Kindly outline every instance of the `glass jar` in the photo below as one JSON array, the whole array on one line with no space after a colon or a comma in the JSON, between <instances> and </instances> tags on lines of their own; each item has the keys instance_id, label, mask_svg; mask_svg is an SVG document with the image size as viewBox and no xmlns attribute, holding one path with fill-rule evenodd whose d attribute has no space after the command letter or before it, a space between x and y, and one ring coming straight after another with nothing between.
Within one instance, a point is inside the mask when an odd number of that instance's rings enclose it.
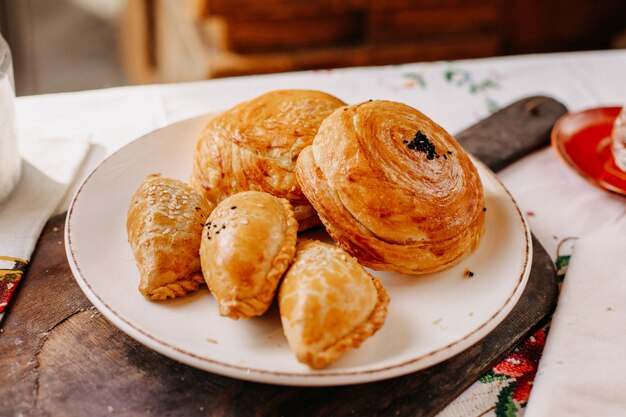
<instances>
[{"instance_id":1,"label":"glass jar","mask_svg":"<svg viewBox=\"0 0 626 417\"><path fill-rule=\"evenodd\" d=\"M15 96L13 72L13 68L11 54L9 47L4 39L0 34L0 201L4 199L10 194L17 184L19 180L21 172L22 162L19 151L15 114Z\"/></svg>"}]
</instances>

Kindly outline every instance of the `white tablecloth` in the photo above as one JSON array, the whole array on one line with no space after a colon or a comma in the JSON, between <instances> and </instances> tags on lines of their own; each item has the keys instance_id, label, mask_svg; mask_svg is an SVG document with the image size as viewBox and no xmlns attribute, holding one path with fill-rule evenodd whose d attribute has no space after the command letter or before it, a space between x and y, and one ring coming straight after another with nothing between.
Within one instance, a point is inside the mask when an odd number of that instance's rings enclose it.
<instances>
[{"instance_id":1,"label":"white tablecloth","mask_svg":"<svg viewBox=\"0 0 626 417\"><path fill-rule=\"evenodd\" d=\"M23 136L64 136L89 135L94 146L73 188L105 157L135 138L161 126L202 113L218 111L273 89L302 88L323 90L351 103L372 99L387 99L404 102L419 109L453 133L466 128L495 110L523 97L531 95L548 95L560 101L573 111L599 106L622 105L626 100L626 50L527 56L459 61L411 64L369 68L353 68L234 78L182 84L129 87L74 93L21 97L17 104L19 130ZM499 175L529 219L532 230L554 259L558 243L568 236L585 236L591 233L626 234L626 203L595 188L562 165L551 149L545 148L502 171ZM70 202L71 192L57 210L64 211ZM448 415L461 415L457 409L448 409ZM472 405L464 402L463 407L470 411Z\"/></svg>"}]
</instances>

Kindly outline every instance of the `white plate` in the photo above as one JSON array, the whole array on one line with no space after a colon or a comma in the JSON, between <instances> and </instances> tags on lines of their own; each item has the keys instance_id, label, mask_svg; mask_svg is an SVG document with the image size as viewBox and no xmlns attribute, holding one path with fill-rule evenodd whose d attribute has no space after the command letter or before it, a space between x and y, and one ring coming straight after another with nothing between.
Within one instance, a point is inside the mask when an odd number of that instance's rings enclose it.
<instances>
[{"instance_id":1,"label":"white plate","mask_svg":"<svg viewBox=\"0 0 626 417\"><path fill-rule=\"evenodd\" d=\"M485 190L486 212L486 231L478 249L454 268L428 276L414 277L385 272L372 272L380 277L391 298L387 319L383 328L358 349L350 352L334 365L324 370L313 371L298 362L286 342L275 305L264 317L237 321L219 316L214 299L205 288L188 297L164 302L148 302L137 290L139 275L126 237L125 222L127 210L132 195L142 180L150 173L159 172L168 177L184 180L188 179L194 145L209 116L201 116L164 127L134 141L104 161L85 181L77 192L68 213L65 234L66 249L71 268L79 285L91 302L107 319L137 341L171 358L198 368L235 378L286 385L336 385L369 382L405 374L430 366L463 351L486 335L510 312L522 293L530 271L532 249L528 226L511 196L491 171L478 163L478 168ZM471 279L463 277L466 267L475 273Z\"/></svg>"}]
</instances>

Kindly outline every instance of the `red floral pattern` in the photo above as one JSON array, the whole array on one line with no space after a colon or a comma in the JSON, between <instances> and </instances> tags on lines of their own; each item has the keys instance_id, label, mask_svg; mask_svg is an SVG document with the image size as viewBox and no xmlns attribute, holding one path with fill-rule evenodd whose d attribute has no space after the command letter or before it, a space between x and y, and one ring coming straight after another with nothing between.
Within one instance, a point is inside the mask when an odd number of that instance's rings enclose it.
<instances>
[{"instance_id":1,"label":"red floral pattern","mask_svg":"<svg viewBox=\"0 0 626 417\"><path fill-rule=\"evenodd\" d=\"M512 398L523 406L528 400L539 362L544 347L548 329L545 327L536 332L526 340L507 357L493 368L493 373L507 376L516 379L512 386L513 392Z\"/></svg>"},{"instance_id":2,"label":"red floral pattern","mask_svg":"<svg viewBox=\"0 0 626 417\"><path fill-rule=\"evenodd\" d=\"M10 258L2 256L0 260L4 261L11 260L14 264L11 269L0 269L0 322L2 322L5 310L8 306L11 299L22 277L26 270L28 263L25 261L20 259Z\"/></svg>"}]
</instances>

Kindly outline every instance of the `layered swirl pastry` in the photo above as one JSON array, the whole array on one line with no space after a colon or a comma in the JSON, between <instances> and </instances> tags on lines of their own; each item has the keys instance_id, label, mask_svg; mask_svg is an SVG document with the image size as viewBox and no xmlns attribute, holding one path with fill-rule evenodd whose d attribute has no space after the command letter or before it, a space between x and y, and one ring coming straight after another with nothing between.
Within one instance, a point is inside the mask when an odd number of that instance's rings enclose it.
<instances>
[{"instance_id":1,"label":"layered swirl pastry","mask_svg":"<svg viewBox=\"0 0 626 417\"><path fill-rule=\"evenodd\" d=\"M263 191L278 197L287 199L293 206L300 231L320 223L318 217L302 192L295 175L295 164L301 150L311 144L323 120L335 110L346 103L324 92L305 90L279 90L267 93L249 101L244 102L210 120L198 141L194 156L190 185L215 205L234 193L251 190Z\"/></svg>"},{"instance_id":2,"label":"layered swirl pastry","mask_svg":"<svg viewBox=\"0 0 626 417\"><path fill-rule=\"evenodd\" d=\"M297 178L305 195L317 211L324 225L337 244L365 265L377 269L409 274L424 274L443 270L456 264L477 247L483 233L484 213L483 189L477 170L467 154L449 133L417 110L404 104L388 101L370 101L336 110L324 120L312 144L301 152L297 162Z\"/></svg>"}]
</instances>

